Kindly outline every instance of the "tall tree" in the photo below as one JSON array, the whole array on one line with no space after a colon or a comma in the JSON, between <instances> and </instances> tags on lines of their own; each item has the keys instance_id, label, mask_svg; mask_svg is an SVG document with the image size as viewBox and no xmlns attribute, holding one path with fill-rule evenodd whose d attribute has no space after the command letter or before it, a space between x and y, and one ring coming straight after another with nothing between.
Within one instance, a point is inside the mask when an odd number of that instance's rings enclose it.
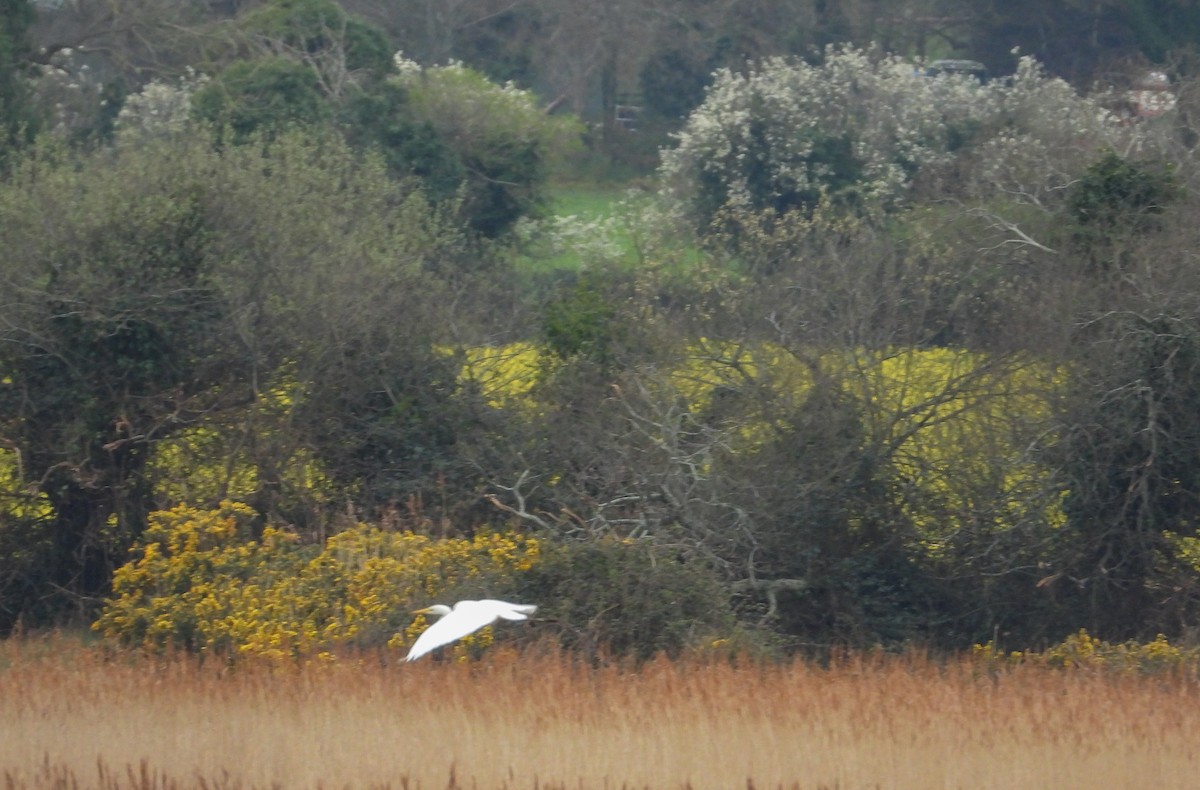
<instances>
[{"instance_id":1,"label":"tall tree","mask_svg":"<svg viewBox=\"0 0 1200 790\"><path fill-rule=\"evenodd\" d=\"M442 305L429 274L454 253L456 232L435 218L419 195L393 181L374 158L364 162L336 138L293 136L218 151L208 136L164 138L90 155L82 163L41 155L30 158L0 190L0 234L7 249L0 271L0 435L18 460L22 486L41 490L51 510L48 542L38 563L26 563L42 593L87 605L105 591L111 573L157 503L146 470L163 440L203 425L221 431L214 439L229 467L249 461L260 489L251 498L266 516L282 501L282 473L302 446L328 479L359 486L370 468L410 491L439 460L437 448L453 441L453 429L437 414L452 404L445 378L424 375L446 361L432 339L441 322L428 314ZM288 433L250 408L264 400L287 407ZM19 605L1 591L0 626L20 614ZM27 529L23 519L3 510L0 531Z\"/></svg>"},{"instance_id":2,"label":"tall tree","mask_svg":"<svg viewBox=\"0 0 1200 790\"><path fill-rule=\"evenodd\" d=\"M1164 63L1173 51L1186 48L1194 48L1200 39L1200 7L1186 0L1125 0L1120 6L1123 20L1130 30L1139 49L1151 62Z\"/></svg>"},{"instance_id":3,"label":"tall tree","mask_svg":"<svg viewBox=\"0 0 1200 790\"><path fill-rule=\"evenodd\" d=\"M31 48L28 34L35 17L34 5L29 0L1 0L0 5L0 130L0 154L7 158L16 147L29 140L36 129L36 123L31 111L29 96L29 86Z\"/></svg>"},{"instance_id":4,"label":"tall tree","mask_svg":"<svg viewBox=\"0 0 1200 790\"><path fill-rule=\"evenodd\" d=\"M971 55L984 63L994 72L1002 74L1011 72L1015 66L1017 54L1034 56L1053 73L1079 85L1086 85L1099 76L1101 68L1111 60L1129 56L1135 51L1130 33L1121 14L1121 4L1115 0L1074 0L1058 3L1044 3L1033 0L1017 0L1013 2L988 2L979 9L969 37Z\"/></svg>"}]
</instances>

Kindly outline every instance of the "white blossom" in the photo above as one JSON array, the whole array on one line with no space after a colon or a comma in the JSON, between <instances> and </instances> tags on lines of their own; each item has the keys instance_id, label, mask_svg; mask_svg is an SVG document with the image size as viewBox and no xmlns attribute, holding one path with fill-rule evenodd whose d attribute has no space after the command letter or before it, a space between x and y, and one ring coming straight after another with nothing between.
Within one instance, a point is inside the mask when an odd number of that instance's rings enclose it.
<instances>
[{"instance_id":1,"label":"white blossom","mask_svg":"<svg viewBox=\"0 0 1200 790\"><path fill-rule=\"evenodd\" d=\"M169 82L155 80L145 85L141 91L127 98L116 119L117 139L121 144L136 144L154 137L160 137L178 133L189 127L191 116L191 96L209 80L206 76L199 74L190 69L177 80Z\"/></svg>"},{"instance_id":2,"label":"white blossom","mask_svg":"<svg viewBox=\"0 0 1200 790\"><path fill-rule=\"evenodd\" d=\"M393 60L397 73L396 78L402 81L407 81L419 77L422 72L422 66L415 61L409 59L404 55L402 51L396 51L393 56Z\"/></svg>"},{"instance_id":3,"label":"white blossom","mask_svg":"<svg viewBox=\"0 0 1200 790\"><path fill-rule=\"evenodd\" d=\"M673 149L664 151L660 175L666 197L695 219L705 221L722 206L784 209L814 201L819 195L869 200L886 207L904 204L919 176L954 178L953 190L963 197L1002 192L1035 202L1070 181L1106 146L1120 150L1145 131L1116 124L1098 98L1083 97L1064 81L1048 76L1033 58L1023 57L1013 78L982 84L967 75L917 76L911 64L895 57L879 57L856 48L830 48L821 66L780 58L769 59L746 72L718 71L703 103L687 121Z\"/></svg>"},{"instance_id":4,"label":"white blossom","mask_svg":"<svg viewBox=\"0 0 1200 790\"><path fill-rule=\"evenodd\" d=\"M560 215L541 220L521 219L514 229L518 239L525 245L543 245L542 254L551 257L566 255L576 256L585 263L611 262L620 260L624 253L621 222L617 217L587 217L579 215Z\"/></svg>"}]
</instances>

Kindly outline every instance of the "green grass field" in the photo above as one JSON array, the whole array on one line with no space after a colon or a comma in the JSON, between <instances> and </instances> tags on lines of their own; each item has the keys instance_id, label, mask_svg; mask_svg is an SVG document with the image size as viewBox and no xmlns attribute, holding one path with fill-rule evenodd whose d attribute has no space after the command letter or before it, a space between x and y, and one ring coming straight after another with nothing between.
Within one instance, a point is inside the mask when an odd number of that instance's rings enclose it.
<instances>
[{"instance_id":1,"label":"green grass field","mask_svg":"<svg viewBox=\"0 0 1200 790\"><path fill-rule=\"evenodd\" d=\"M614 250L621 259L629 260L633 252L632 239L620 216L620 204L626 194L625 186L617 184L581 184L559 185L551 190L546 225L553 226L557 218L576 217L574 228L581 229L589 225L606 224L609 228ZM591 245L588 238L580 238L577 243L572 243L567 233L563 237L554 241L542 239L522 250L516 261L518 272L530 275L541 275L577 271L588 263Z\"/></svg>"},{"instance_id":2,"label":"green grass field","mask_svg":"<svg viewBox=\"0 0 1200 790\"><path fill-rule=\"evenodd\" d=\"M554 187L550 192L550 203L552 212L557 215L579 215L587 217L603 217L612 216L615 204L623 198L626 192L626 186L619 184L567 184Z\"/></svg>"},{"instance_id":3,"label":"green grass field","mask_svg":"<svg viewBox=\"0 0 1200 790\"><path fill-rule=\"evenodd\" d=\"M690 240L670 239L664 244L659 232L667 229L654 226L655 219L648 219L640 213L646 208L632 194L637 192L633 186L612 182L587 183L573 182L559 185L550 190L548 216L541 221L542 234L531 243L522 246L514 262L517 273L534 283L577 271L594 264L636 266L649 263L667 272L686 273L699 264L703 256Z\"/></svg>"}]
</instances>

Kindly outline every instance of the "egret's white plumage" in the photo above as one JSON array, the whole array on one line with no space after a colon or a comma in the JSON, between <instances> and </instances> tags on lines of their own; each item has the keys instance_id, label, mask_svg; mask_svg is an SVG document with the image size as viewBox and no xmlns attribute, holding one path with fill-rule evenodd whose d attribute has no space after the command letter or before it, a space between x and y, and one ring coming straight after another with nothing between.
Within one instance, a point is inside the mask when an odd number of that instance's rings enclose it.
<instances>
[{"instance_id":1,"label":"egret's white plumage","mask_svg":"<svg viewBox=\"0 0 1200 790\"><path fill-rule=\"evenodd\" d=\"M526 619L536 611L537 605L514 604L492 599L459 601L453 608L440 604L417 610L417 614L439 615L440 619L428 627L418 638L410 650L405 660L413 661L435 649L459 639L501 619L517 621Z\"/></svg>"}]
</instances>

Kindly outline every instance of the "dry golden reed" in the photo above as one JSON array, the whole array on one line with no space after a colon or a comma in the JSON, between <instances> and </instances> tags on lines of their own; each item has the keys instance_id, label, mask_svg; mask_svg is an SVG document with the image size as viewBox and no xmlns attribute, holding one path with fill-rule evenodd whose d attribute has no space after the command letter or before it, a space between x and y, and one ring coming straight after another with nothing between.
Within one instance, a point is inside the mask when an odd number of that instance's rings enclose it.
<instances>
[{"instance_id":1,"label":"dry golden reed","mask_svg":"<svg viewBox=\"0 0 1200 790\"><path fill-rule=\"evenodd\" d=\"M390 652L294 667L202 664L188 657L152 658L85 647L62 637L25 638L0 645L0 777L5 788L740 788L999 788L1032 787L1195 788L1200 771L1200 694L1194 677L1184 673L1148 675L929 661L918 656L849 659L827 668L801 663L658 661L639 667L590 667L549 651L520 654L499 648L477 663L433 661L403 664Z\"/></svg>"}]
</instances>

